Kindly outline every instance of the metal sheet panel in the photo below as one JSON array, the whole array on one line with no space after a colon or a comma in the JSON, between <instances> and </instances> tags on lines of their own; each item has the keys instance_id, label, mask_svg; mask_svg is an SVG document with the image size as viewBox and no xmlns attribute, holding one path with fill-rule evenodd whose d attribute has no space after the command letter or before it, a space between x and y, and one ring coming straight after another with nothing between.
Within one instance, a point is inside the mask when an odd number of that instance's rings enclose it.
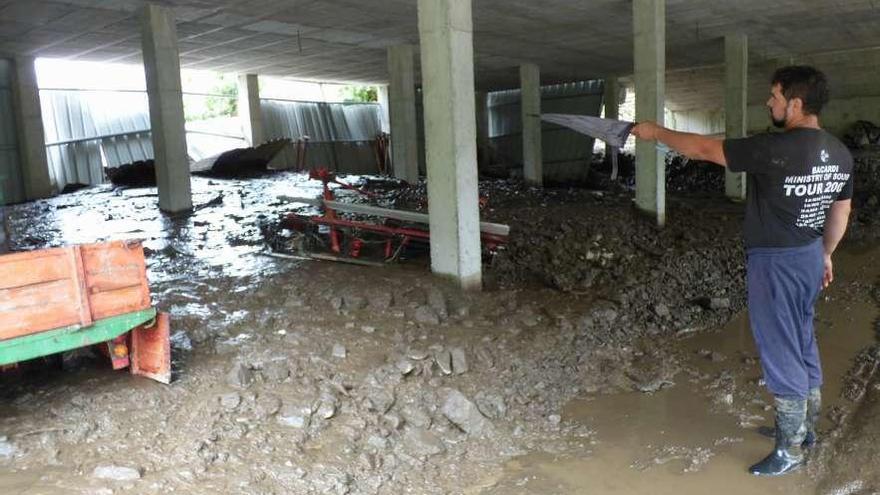
<instances>
[{"instance_id":1,"label":"metal sheet panel","mask_svg":"<svg viewBox=\"0 0 880 495\"><path fill-rule=\"evenodd\" d=\"M307 102L272 99L261 99L261 105L264 127L267 139L289 138L296 140L308 135L309 143L305 163L305 167L326 167L337 172L366 174L379 172L374 148L376 136L381 132L380 107L373 103L341 103ZM284 160L292 168L296 166L296 156L291 148L284 152Z\"/></svg>"},{"instance_id":2,"label":"metal sheet panel","mask_svg":"<svg viewBox=\"0 0 880 495\"><path fill-rule=\"evenodd\" d=\"M560 181L585 180L589 171L589 166L592 156L594 139L553 124L542 123L542 144L545 180ZM500 161L522 167L522 130L520 96L520 89L489 93L488 99L489 135L497 157ZM602 81L585 81L580 82L541 87L541 101L542 113L564 113L599 116L602 105L603 85Z\"/></svg>"},{"instance_id":3,"label":"metal sheet panel","mask_svg":"<svg viewBox=\"0 0 880 495\"><path fill-rule=\"evenodd\" d=\"M153 153L150 138L150 127L147 94L141 91L71 90L44 89L40 92L50 171L59 190L68 184L99 184L104 182L103 166L113 167L130 162L152 158Z\"/></svg>"}]
</instances>

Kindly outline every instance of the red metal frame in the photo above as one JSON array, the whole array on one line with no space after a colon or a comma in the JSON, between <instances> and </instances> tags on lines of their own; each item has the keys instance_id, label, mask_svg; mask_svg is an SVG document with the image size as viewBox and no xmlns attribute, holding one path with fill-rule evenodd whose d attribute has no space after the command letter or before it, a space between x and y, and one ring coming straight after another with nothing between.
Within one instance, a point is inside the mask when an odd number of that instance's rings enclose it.
<instances>
[{"instance_id":1,"label":"red metal frame","mask_svg":"<svg viewBox=\"0 0 880 495\"><path fill-rule=\"evenodd\" d=\"M289 214L287 218L291 225L298 230L304 228L307 223L329 227L330 248L334 253L341 254L342 246L340 228L358 229L388 236L384 248L384 258L389 261L395 254L392 241L394 237L398 237L401 241L399 248L406 247L412 240L427 241L431 238L428 230L409 227L397 227L357 221L348 220L339 217L336 211L325 204L323 216L317 216L305 217L301 215ZM367 197L375 198L377 195L337 180L334 173L325 168L318 168L310 171L309 178L315 180L321 180L323 184L322 198L326 201L335 201L335 196L329 186L330 183L336 184L345 189L355 191ZM491 250L507 242L507 237L481 232L481 242ZM348 253L353 258L358 258L365 243L363 239L354 237ZM480 206L484 206L484 199L481 197Z\"/></svg>"}]
</instances>

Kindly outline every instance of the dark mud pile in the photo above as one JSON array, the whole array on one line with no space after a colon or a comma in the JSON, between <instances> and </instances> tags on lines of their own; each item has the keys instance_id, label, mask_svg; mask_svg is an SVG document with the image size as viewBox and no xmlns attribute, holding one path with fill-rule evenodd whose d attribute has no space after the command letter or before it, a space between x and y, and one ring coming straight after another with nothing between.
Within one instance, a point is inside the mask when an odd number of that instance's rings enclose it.
<instances>
[{"instance_id":1,"label":"dark mud pile","mask_svg":"<svg viewBox=\"0 0 880 495\"><path fill-rule=\"evenodd\" d=\"M640 336L668 332L684 332L723 323L744 306L744 252L741 240L742 206L730 203L721 197L686 198L670 201L667 226L661 229L631 206L631 194L573 189L532 188L514 181L481 181L480 195L485 204L481 215L483 219L511 226L510 242L487 261L486 278L488 287L512 288L526 286L541 286L594 300L602 300L608 311L621 317L595 323L604 329L599 341L620 344ZM389 192L397 208L425 208L424 187L414 186Z\"/></svg>"},{"instance_id":2,"label":"dark mud pile","mask_svg":"<svg viewBox=\"0 0 880 495\"><path fill-rule=\"evenodd\" d=\"M854 188L853 207L854 211L851 220L850 236L854 239L865 241L874 241L880 239L880 150L853 150L854 164Z\"/></svg>"}]
</instances>

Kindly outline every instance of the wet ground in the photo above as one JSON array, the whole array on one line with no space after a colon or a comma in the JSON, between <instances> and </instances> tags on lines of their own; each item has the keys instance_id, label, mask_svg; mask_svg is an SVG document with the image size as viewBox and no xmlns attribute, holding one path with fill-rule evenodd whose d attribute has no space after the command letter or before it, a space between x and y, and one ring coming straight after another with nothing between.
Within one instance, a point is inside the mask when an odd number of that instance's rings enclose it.
<instances>
[{"instance_id":1,"label":"wet ground","mask_svg":"<svg viewBox=\"0 0 880 495\"><path fill-rule=\"evenodd\" d=\"M756 478L745 474L745 468L768 453L772 441L756 431L759 426L773 424L770 397L759 382L761 372L745 312L720 329L681 339L682 369L672 380L677 385L650 395L634 392L575 399L566 407L562 419L589 425L596 433L581 449L561 454L534 453L510 460L502 477L481 482L490 486L473 492L485 494L579 494L584 493L625 494L635 493L686 494L874 493L878 486L875 465L852 461L868 453L868 459L876 459L876 432L866 439L864 430L877 431L876 412L867 417L859 413L855 432L847 434L844 440L825 446L829 453L811 452L812 470L779 479ZM858 254L842 253L838 258L838 286L831 289L817 306L817 331L826 383L823 389L826 411L851 413L856 404L842 392L855 355L876 347L875 322L880 313L875 301L854 295L862 276L876 277L880 272L880 249ZM819 430L827 436L843 430L828 414L824 417ZM818 476L831 456L832 477ZM860 439L855 449L849 437ZM866 491L851 491L846 487L859 487ZM841 450L848 455L836 459Z\"/></svg>"},{"instance_id":2,"label":"wet ground","mask_svg":"<svg viewBox=\"0 0 880 495\"><path fill-rule=\"evenodd\" d=\"M264 256L262 226L293 208L287 197L319 195L321 185L293 173L246 180L193 179L195 213L175 219L156 214L156 190L95 188L10 210L13 248L24 249L116 238L144 238L155 303L172 314L174 381L169 387L113 372L89 356L67 356L65 373L45 368L0 378L0 492L17 494L104 493L360 494L381 493L790 493L795 489L825 493L869 493L878 485L870 471L851 468L862 449L877 457L866 440L878 429L869 419L877 401L871 381L880 251L867 246L846 246L838 261L838 280L819 305L817 325L827 380L826 443L814 454L809 471L781 480L758 480L745 475L745 468L771 449L755 428L770 423L771 413L743 311L742 254L738 239L740 207L706 197L670 198L670 226L659 232L631 210L627 193L566 189L536 190L502 180L481 185L488 202L483 217L513 226L510 247L486 259L487 291L467 295L428 274L422 258L380 269ZM376 183L384 203L424 207L422 189Z\"/></svg>"}]
</instances>

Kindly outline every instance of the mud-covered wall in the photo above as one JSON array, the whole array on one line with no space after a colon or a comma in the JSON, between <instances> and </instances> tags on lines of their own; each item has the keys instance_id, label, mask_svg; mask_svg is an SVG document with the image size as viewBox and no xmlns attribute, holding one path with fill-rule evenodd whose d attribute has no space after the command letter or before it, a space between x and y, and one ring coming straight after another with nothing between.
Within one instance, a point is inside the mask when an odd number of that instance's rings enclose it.
<instances>
[{"instance_id":1,"label":"mud-covered wall","mask_svg":"<svg viewBox=\"0 0 880 495\"><path fill-rule=\"evenodd\" d=\"M839 137L843 136L857 120L867 120L880 125L880 96L869 96L835 99L834 96L820 116L820 124L826 129ZM767 108L763 105L749 105L748 125L749 132L759 132L771 125L768 117Z\"/></svg>"},{"instance_id":2,"label":"mud-covered wall","mask_svg":"<svg viewBox=\"0 0 880 495\"><path fill-rule=\"evenodd\" d=\"M821 114L820 122L823 127L839 137L843 137L857 120L866 120L880 125L880 96L865 96L863 97L841 98L831 100ZM695 110L667 111L666 118L666 124L675 130L705 134L723 134L725 127L725 118L723 110ZM748 133L757 133L767 130L771 125L766 107L762 104L753 104L748 107Z\"/></svg>"},{"instance_id":3,"label":"mud-covered wall","mask_svg":"<svg viewBox=\"0 0 880 495\"><path fill-rule=\"evenodd\" d=\"M0 58L0 205L19 202L25 200L17 148L17 142L12 107L11 80L12 67L10 61Z\"/></svg>"}]
</instances>

